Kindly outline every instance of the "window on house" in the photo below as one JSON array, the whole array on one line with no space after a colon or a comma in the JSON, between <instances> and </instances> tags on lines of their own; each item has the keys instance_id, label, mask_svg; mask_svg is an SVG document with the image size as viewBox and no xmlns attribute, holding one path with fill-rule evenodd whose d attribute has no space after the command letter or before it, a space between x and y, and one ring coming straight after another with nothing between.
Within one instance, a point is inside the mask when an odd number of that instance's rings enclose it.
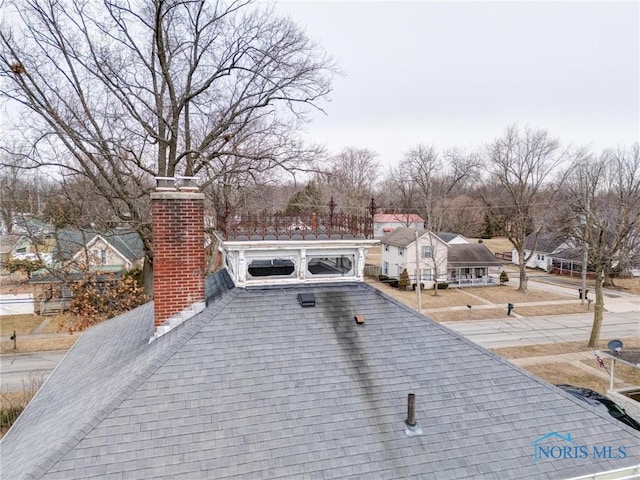
<instances>
[{"instance_id":1,"label":"window on house","mask_svg":"<svg viewBox=\"0 0 640 480\"><path fill-rule=\"evenodd\" d=\"M404 271L404 266L402 265L397 265L397 276L400 277L402 273L403 269Z\"/></svg>"},{"instance_id":2,"label":"window on house","mask_svg":"<svg viewBox=\"0 0 640 480\"><path fill-rule=\"evenodd\" d=\"M420 278L421 276L421 281L432 281L433 279L433 270L431 269L421 269L421 273Z\"/></svg>"},{"instance_id":3,"label":"window on house","mask_svg":"<svg viewBox=\"0 0 640 480\"><path fill-rule=\"evenodd\" d=\"M295 265L292 260L288 259L274 258L276 259L253 259L248 266L248 273L250 277L265 277L269 276L284 277L292 277L295 271Z\"/></svg>"},{"instance_id":4,"label":"window on house","mask_svg":"<svg viewBox=\"0 0 640 480\"><path fill-rule=\"evenodd\" d=\"M398 247L398 254L399 256L403 256L404 254L404 248L400 247Z\"/></svg>"},{"instance_id":5,"label":"window on house","mask_svg":"<svg viewBox=\"0 0 640 480\"><path fill-rule=\"evenodd\" d=\"M101 263L104 265L108 264L107 263L107 251L106 249L102 249L101 252Z\"/></svg>"},{"instance_id":6,"label":"window on house","mask_svg":"<svg viewBox=\"0 0 640 480\"><path fill-rule=\"evenodd\" d=\"M389 250L389 246L388 244L384 244L384 251L388 252Z\"/></svg>"},{"instance_id":7,"label":"window on house","mask_svg":"<svg viewBox=\"0 0 640 480\"><path fill-rule=\"evenodd\" d=\"M354 274L353 269L354 262L353 255L340 255L338 256L309 256L307 263L307 271L313 275L334 276L350 276Z\"/></svg>"},{"instance_id":8,"label":"window on house","mask_svg":"<svg viewBox=\"0 0 640 480\"><path fill-rule=\"evenodd\" d=\"M383 272L381 272L385 275L388 275L389 273L389 263L385 261L384 263L383 261Z\"/></svg>"},{"instance_id":9,"label":"window on house","mask_svg":"<svg viewBox=\"0 0 640 480\"><path fill-rule=\"evenodd\" d=\"M421 248L421 258L432 258L432 247L429 245L423 245Z\"/></svg>"},{"instance_id":10,"label":"window on house","mask_svg":"<svg viewBox=\"0 0 640 480\"><path fill-rule=\"evenodd\" d=\"M26 247L20 247L22 248L17 248L16 251L17 254L22 254L26 253Z\"/></svg>"}]
</instances>

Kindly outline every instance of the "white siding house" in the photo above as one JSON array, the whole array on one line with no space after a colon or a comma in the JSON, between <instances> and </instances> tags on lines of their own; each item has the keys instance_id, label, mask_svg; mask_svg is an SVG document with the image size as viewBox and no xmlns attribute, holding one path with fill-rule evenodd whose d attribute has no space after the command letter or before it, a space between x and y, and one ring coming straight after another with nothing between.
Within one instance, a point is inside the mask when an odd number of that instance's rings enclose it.
<instances>
[{"instance_id":1,"label":"white siding house","mask_svg":"<svg viewBox=\"0 0 640 480\"><path fill-rule=\"evenodd\" d=\"M418 230L404 227L400 227L381 239L382 274L392 278L399 278L402 272L406 268L412 284L416 284L416 230L418 234L418 247L420 278L425 288L432 288L436 279L436 270L438 281L446 281L448 247L446 243L435 235L425 230Z\"/></svg>"}]
</instances>

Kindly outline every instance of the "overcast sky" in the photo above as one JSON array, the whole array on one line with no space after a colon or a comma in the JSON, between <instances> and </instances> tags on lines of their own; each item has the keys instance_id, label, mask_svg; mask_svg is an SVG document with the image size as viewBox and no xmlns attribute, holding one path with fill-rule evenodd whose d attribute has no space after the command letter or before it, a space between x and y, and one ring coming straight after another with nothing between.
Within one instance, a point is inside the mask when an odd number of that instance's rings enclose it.
<instances>
[{"instance_id":1,"label":"overcast sky","mask_svg":"<svg viewBox=\"0 0 640 480\"><path fill-rule=\"evenodd\" d=\"M440 148L455 146L473 148L495 139L511 123L544 128L567 144L590 145L595 149L632 143L640 140L640 2L403 2L287 1L276 3L276 11L295 20L337 60L345 75L335 79L330 103L323 104L328 115L315 114L307 132L310 138L325 144L332 153L346 146L369 148L379 153L381 162L386 165L396 163L408 149L420 143L431 143Z\"/></svg>"}]
</instances>

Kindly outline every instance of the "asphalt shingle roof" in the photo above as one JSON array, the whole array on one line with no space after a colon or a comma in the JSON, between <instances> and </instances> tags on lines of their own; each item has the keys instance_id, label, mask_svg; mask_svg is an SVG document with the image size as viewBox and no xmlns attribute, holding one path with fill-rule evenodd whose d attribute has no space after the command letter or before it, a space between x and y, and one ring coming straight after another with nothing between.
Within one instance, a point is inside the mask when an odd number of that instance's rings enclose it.
<instances>
[{"instance_id":1,"label":"asphalt shingle roof","mask_svg":"<svg viewBox=\"0 0 640 480\"><path fill-rule=\"evenodd\" d=\"M561 479L640 463L640 434L419 314L364 283L232 289L221 272L208 283L211 301L205 310L149 344L153 329L152 303L85 331L2 442L2 477L14 479L167 478L201 479L218 478L352 478ZM553 431L568 432L581 444L628 445L626 459L570 459L534 461L532 441ZM409 392L416 393L416 418L425 435L412 437L405 435L406 398ZM297 299L298 293L314 293L316 307L302 308ZM354 314L364 315L365 325L356 325Z\"/></svg>"},{"instance_id":2,"label":"asphalt shingle roof","mask_svg":"<svg viewBox=\"0 0 640 480\"><path fill-rule=\"evenodd\" d=\"M525 248L532 251L535 243L535 251L549 254L554 252L566 241L558 233L552 232L543 232L537 233L533 232L526 237L525 242Z\"/></svg>"},{"instance_id":3,"label":"asphalt shingle roof","mask_svg":"<svg viewBox=\"0 0 640 480\"><path fill-rule=\"evenodd\" d=\"M475 266L479 267L490 266L502 266L503 262L497 259L493 253L483 244L475 243L477 244L455 244L449 246L448 254L447 265L451 267L460 266Z\"/></svg>"},{"instance_id":4,"label":"asphalt shingle roof","mask_svg":"<svg viewBox=\"0 0 640 480\"><path fill-rule=\"evenodd\" d=\"M383 244L388 244L401 247L406 247L412 244L415 240L415 235L416 229L405 227L398 227L391 232L382 237L379 241ZM417 231L420 238L428 232L428 230L421 229Z\"/></svg>"}]
</instances>

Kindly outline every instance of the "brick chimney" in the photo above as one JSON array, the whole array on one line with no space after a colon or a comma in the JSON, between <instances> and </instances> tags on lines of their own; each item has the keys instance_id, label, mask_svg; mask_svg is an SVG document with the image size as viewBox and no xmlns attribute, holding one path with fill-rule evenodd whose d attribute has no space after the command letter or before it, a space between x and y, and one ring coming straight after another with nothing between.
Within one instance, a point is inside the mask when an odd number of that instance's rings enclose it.
<instances>
[{"instance_id":1,"label":"brick chimney","mask_svg":"<svg viewBox=\"0 0 640 480\"><path fill-rule=\"evenodd\" d=\"M198 188L191 186L189 181L185 186L176 189L173 179L159 178L157 190L151 194L152 208L154 300L155 327L161 326L165 321L198 303L204 303L205 296L204 213L204 194L198 192Z\"/></svg>"}]
</instances>

